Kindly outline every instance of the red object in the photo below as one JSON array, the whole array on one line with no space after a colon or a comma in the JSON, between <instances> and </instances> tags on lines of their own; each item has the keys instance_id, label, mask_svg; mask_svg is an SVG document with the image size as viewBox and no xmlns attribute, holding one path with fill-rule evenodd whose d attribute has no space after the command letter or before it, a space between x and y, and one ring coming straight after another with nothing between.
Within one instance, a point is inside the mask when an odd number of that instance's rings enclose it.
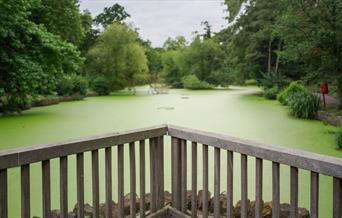
<instances>
[{"instance_id":1,"label":"red object","mask_svg":"<svg viewBox=\"0 0 342 218\"><path fill-rule=\"evenodd\" d=\"M320 86L320 92L323 94L328 94L329 92L328 84L324 83L321 83Z\"/></svg>"}]
</instances>

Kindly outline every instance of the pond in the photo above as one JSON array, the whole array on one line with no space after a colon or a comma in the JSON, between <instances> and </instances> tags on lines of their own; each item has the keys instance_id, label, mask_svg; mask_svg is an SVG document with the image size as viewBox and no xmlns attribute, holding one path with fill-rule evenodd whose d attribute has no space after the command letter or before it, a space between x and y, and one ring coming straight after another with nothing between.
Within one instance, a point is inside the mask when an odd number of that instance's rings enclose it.
<instances>
[{"instance_id":1,"label":"pond","mask_svg":"<svg viewBox=\"0 0 342 218\"><path fill-rule=\"evenodd\" d=\"M342 157L342 153L334 148L334 127L326 125L318 121L295 119L289 116L286 107L281 106L277 101L269 101L259 96L260 89L252 87L233 87L229 90L202 91L170 90L168 94L158 95L150 95L145 87L140 87L136 96L121 94L104 97L89 97L82 101L67 102L51 106L35 108L24 112L22 116L12 116L0 117L0 149L6 149L78 138L116 131L131 129L166 123L226 134L265 143L310 151L333 156ZM9 169L9 217L20 217L20 169ZM41 216L41 167L39 163L31 165L31 215ZM332 179L321 175L320 180L320 217L331 217L332 199ZM309 208L310 196L310 172L299 170L299 206ZM76 201L76 180L75 157L70 155L68 173L69 187L69 211L73 208ZM59 208L59 160L53 160L51 164L52 188L52 208ZM289 202L289 167L281 166L281 202ZM85 158L85 201L91 203L91 175L90 154L86 153ZM271 198L271 164L267 162L264 165L264 200L268 202ZM235 155L234 168L234 203L240 198L240 166L239 155ZM254 170L255 158L249 158L249 198L254 199L255 174ZM169 138L166 142L165 163L166 168L165 183L166 189L170 190L170 153ZM100 198L103 203L105 194L104 187L104 152L100 150ZM116 150L114 146L113 153L113 199L117 202ZM222 172L221 190L225 190L226 184L225 178L226 152L221 152ZM213 191L213 150L211 149L209 155L210 170L209 179L209 188ZM128 149L125 149L125 182L129 179ZM201 187L201 165L199 165L198 186ZM190 172L190 163L188 169L188 181L191 181ZM130 191L127 184L124 191ZM199 147L199 158L201 152Z\"/></svg>"}]
</instances>

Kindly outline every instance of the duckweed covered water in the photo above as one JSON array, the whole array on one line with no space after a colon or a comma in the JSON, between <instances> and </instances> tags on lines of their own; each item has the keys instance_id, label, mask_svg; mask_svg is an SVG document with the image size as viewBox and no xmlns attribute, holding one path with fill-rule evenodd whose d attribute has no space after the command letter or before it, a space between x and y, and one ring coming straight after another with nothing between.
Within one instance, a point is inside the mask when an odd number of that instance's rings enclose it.
<instances>
[{"instance_id":1,"label":"duckweed covered water","mask_svg":"<svg viewBox=\"0 0 342 218\"><path fill-rule=\"evenodd\" d=\"M342 152L335 149L333 132L337 129L317 121L295 119L288 116L286 108L282 106L276 101L268 101L258 96L259 88L243 88L235 87L230 90L202 91L170 90L170 94L162 95L149 95L143 87L136 96L120 95L105 97L89 97L82 101L61 103L57 105L35 108L24 112L22 116L12 116L0 117L0 149L7 149L89 136L116 131L126 130L164 123L169 123L254 140L260 142L304 150L332 156L342 157ZM41 216L42 195L41 190L41 163L31 164L31 215ZM9 217L20 217L20 169L9 169ZM320 176L320 217L331 217L332 203L332 178ZM299 170L299 206L309 208L310 198L310 172ZM69 204L69 211L73 208L76 201L76 180L75 155L68 158ZM59 208L59 162L57 158L51 162L52 202L52 208ZM281 165L281 202L289 202L289 167ZM85 201L91 203L91 161L90 154L86 153L85 158ZM271 198L271 164L265 160L264 167L264 200L268 202ZM236 154L234 164L234 201L240 200L240 155ZM165 156L165 187L170 191L170 139L165 137L166 141ZM255 158L249 158L249 194L249 198L254 200L255 172ZM103 203L105 198L104 181L104 152L100 150L100 198ZM221 190L226 188L226 152L221 152ZM113 146L113 199L117 202L116 149ZM209 159L210 166L209 188L213 191L213 150L210 148ZM125 181L129 181L129 172L128 151L126 147L125 154ZM200 190L201 184L201 146L198 150L199 154L198 184ZM188 162L188 181L191 181L191 166ZM124 191L130 191L127 184Z\"/></svg>"}]
</instances>

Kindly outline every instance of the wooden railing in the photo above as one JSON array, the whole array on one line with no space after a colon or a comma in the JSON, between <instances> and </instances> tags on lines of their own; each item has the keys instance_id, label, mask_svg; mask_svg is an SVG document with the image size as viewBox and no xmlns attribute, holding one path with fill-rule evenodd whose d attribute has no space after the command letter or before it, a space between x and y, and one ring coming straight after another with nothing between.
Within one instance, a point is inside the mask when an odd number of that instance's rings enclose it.
<instances>
[{"instance_id":1,"label":"wooden railing","mask_svg":"<svg viewBox=\"0 0 342 218\"><path fill-rule=\"evenodd\" d=\"M321 174L333 177L333 200L332 211L333 217L342 218L342 160L312 153L252 142L227 136L169 125L163 125L154 127L119 133L112 134L69 142L35 146L0 152L0 217L8 217L7 168L21 167L21 217L30 217L30 164L40 162L42 167L42 179L43 217L51 217L51 206L50 159L60 158L60 217L68 217L68 172L68 156L76 154L77 212L77 217L84 217L84 152L91 152L92 160L92 181L93 217L99 217L99 149L105 149L105 204L105 217L112 217L112 147L117 145L118 211L118 217L124 217L124 154L123 150L126 143L129 147L130 199L130 217L143 216L158 217L158 211L164 212L171 209L177 215L177 210L197 218L197 193L198 189L197 166L197 148L201 143L202 149L202 164L203 176L202 181L203 197L202 217L208 217L208 177L209 173L208 154L209 145L214 148L214 217L220 217L221 150L225 150L227 154L227 189L227 217L233 217L233 177L234 153L241 153L241 218L247 218L248 208L248 156L255 157L255 217L262 217L263 199L263 160L272 161L272 218L280 217L280 164L290 166L290 217L297 217L298 211L298 169L303 169L311 172L311 204L310 211L311 217L318 217L319 187L319 175ZM171 136L171 191L172 197L171 204L172 208L165 208L164 189L164 176L165 172L164 161L164 139L165 135ZM150 180L151 201L149 207L149 211L146 211L145 193L146 187L145 153L147 141L149 146ZM187 142L191 142L191 212L187 211L187 160ZM136 159L135 142L139 142L139 168L140 210L136 210Z\"/></svg>"}]
</instances>

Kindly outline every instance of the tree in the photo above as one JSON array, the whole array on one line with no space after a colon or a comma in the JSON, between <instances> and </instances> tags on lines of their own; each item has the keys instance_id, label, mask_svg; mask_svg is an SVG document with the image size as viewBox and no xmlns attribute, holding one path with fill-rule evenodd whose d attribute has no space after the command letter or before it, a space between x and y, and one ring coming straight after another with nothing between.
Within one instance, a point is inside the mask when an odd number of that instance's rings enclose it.
<instances>
[{"instance_id":1,"label":"tree","mask_svg":"<svg viewBox=\"0 0 342 218\"><path fill-rule=\"evenodd\" d=\"M95 17L94 21L96 25L101 25L105 28L109 25L117 22L121 22L130 17L130 16L131 15L126 12L124 7L117 3L110 7L105 7L102 13Z\"/></svg>"},{"instance_id":2,"label":"tree","mask_svg":"<svg viewBox=\"0 0 342 218\"><path fill-rule=\"evenodd\" d=\"M88 54L87 71L90 76L104 76L108 81L111 90L119 90L128 87L132 87L145 81L147 77L148 68L147 64L147 60L143 46L138 41L138 35L131 27L125 24L115 23L108 26L100 36L98 40L93 47L89 50Z\"/></svg>"},{"instance_id":3,"label":"tree","mask_svg":"<svg viewBox=\"0 0 342 218\"><path fill-rule=\"evenodd\" d=\"M85 34L82 24L81 16L79 9L79 0L60 0L56 1L48 0L41 0L41 4L33 9L31 13L30 19L34 22L38 24L43 24L48 31L56 35L59 35L62 39L77 45L80 43Z\"/></svg>"},{"instance_id":4,"label":"tree","mask_svg":"<svg viewBox=\"0 0 342 218\"><path fill-rule=\"evenodd\" d=\"M173 40L170 36L164 43L163 48L165 48L167 50L177 50L185 48L187 46L187 42L184 36L178 36L174 39Z\"/></svg>"},{"instance_id":5,"label":"tree","mask_svg":"<svg viewBox=\"0 0 342 218\"><path fill-rule=\"evenodd\" d=\"M28 97L40 94L51 94L55 89L56 81L60 76L66 72L71 73L77 72L83 61L75 46L60 39L60 37L49 33L43 26L37 25L28 19L31 9L39 6L39 1L34 1L18 0L16 1L4 1L0 2L0 94L0 110L5 111L20 111L28 102Z\"/></svg>"}]
</instances>

